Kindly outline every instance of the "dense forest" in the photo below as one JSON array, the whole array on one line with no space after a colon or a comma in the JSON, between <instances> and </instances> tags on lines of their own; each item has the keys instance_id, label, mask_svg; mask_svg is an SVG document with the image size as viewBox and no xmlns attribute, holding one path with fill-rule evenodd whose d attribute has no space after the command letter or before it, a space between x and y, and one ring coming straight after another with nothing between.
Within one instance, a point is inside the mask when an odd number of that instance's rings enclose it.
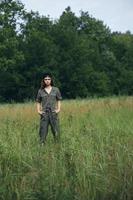
<instances>
[{"instance_id":1,"label":"dense forest","mask_svg":"<svg viewBox=\"0 0 133 200\"><path fill-rule=\"evenodd\" d=\"M21 1L13 0L3 0L0 4L0 102L6 102L15 101L22 102L26 100L34 100L40 85L41 80L43 73L47 71L53 74L55 83L60 89L64 98L76 98L95 97L117 95L133 95L133 34L128 31L126 33L112 32L103 21L98 20L93 17L87 12L81 11L78 17L72 11L70 7L67 7L62 13L59 19L54 20L49 17L51 16L42 16L37 12L27 11Z\"/></svg>"}]
</instances>

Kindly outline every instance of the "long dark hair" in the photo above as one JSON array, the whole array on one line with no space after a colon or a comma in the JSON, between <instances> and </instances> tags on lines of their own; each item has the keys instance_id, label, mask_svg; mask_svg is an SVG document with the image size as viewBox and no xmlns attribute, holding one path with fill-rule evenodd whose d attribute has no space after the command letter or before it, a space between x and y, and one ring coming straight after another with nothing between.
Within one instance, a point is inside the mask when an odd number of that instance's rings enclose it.
<instances>
[{"instance_id":1,"label":"long dark hair","mask_svg":"<svg viewBox=\"0 0 133 200\"><path fill-rule=\"evenodd\" d=\"M44 77L41 81L41 89L43 89L47 86L46 85L44 81ZM55 85L54 84L52 77L50 77L51 79L51 86Z\"/></svg>"}]
</instances>

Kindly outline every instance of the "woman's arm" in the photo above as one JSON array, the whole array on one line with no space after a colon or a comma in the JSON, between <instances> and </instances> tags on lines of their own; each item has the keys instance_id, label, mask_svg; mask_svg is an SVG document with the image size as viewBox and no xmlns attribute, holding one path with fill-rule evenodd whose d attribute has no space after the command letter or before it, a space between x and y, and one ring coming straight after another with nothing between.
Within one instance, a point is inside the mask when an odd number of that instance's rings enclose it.
<instances>
[{"instance_id":1,"label":"woman's arm","mask_svg":"<svg viewBox=\"0 0 133 200\"><path fill-rule=\"evenodd\" d=\"M57 102L57 107L55 111L57 113L59 113L61 108L61 101L59 99Z\"/></svg>"},{"instance_id":2,"label":"woman's arm","mask_svg":"<svg viewBox=\"0 0 133 200\"><path fill-rule=\"evenodd\" d=\"M42 112L42 108L41 103L37 102L37 112L40 114L44 113Z\"/></svg>"}]
</instances>

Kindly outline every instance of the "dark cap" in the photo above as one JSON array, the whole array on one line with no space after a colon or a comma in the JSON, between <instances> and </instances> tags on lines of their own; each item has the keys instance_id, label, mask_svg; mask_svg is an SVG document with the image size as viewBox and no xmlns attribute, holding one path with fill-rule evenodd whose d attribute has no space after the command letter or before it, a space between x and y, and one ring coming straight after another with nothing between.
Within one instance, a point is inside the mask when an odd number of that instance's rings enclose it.
<instances>
[{"instance_id":1,"label":"dark cap","mask_svg":"<svg viewBox=\"0 0 133 200\"><path fill-rule=\"evenodd\" d=\"M43 80L45 77L49 77L52 78L52 74L48 72L43 74Z\"/></svg>"}]
</instances>

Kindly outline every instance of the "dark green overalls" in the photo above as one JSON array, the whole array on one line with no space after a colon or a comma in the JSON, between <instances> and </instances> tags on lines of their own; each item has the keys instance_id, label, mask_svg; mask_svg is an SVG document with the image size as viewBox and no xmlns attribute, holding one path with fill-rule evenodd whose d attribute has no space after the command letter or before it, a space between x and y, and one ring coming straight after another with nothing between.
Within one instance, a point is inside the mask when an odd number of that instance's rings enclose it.
<instances>
[{"instance_id":1,"label":"dark green overalls","mask_svg":"<svg viewBox=\"0 0 133 200\"><path fill-rule=\"evenodd\" d=\"M55 111L57 101L62 99L61 94L58 88L52 86L52 89L50 93L48 94L45 89L39 89L38 92L36 99L36 102L38 102L42 104L42 108L43 114L40 115L40 129L39 127L40 142L43 143L46 141L46 137L48 133L48 129L49 125L51 126L51 130L53 134L55 140L59 139L60 130L59 129L59 119L58 115Z\"/></svg>"}]
</instances>

